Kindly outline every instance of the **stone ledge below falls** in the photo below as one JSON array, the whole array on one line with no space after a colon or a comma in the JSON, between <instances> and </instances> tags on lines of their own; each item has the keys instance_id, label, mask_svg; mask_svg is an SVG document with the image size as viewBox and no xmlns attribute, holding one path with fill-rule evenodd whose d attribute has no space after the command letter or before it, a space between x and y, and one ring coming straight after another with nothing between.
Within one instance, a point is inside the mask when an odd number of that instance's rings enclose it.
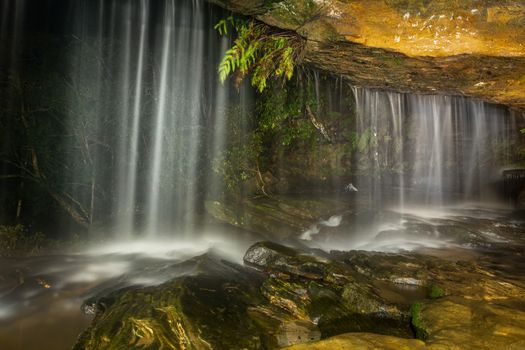
<instances>
[{"instance_id":1,"label":"stone ledge below falls","mask_svg":"<svg viewBox=\"0 0 525 350\"><path fill-rule=\"evenodd\" d=\"M292 349L461 349L466 348L487 349L522 349L525 344L523 334L525 286L522 279L508 279L492 267L501 257L482 258L470 261L450 260L414 253L391 254L359 251L333 252L323 257L270 242L259 242L250 247L244 257L244 266L225 261L211 252L171 266L176 269L183 265L188 274L158 286L146 287L136 286L117 291L95 302L96 315L91 327L83 333L74 349L121 349L130 348L153 349L274 349L292 345Z\"/></svg>"}]
</instances>

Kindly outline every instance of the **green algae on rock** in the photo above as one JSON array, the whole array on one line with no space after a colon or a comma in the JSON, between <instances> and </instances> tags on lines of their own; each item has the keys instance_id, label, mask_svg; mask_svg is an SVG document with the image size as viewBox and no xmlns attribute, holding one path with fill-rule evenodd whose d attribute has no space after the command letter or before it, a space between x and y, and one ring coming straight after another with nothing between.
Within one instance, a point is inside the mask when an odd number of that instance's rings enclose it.
<instances>
[{"instance_id":1,"label":"green algae on rock","mask_svg":"<svg viewBox=\"0 0 525 350\"><path fill-rule=\"evenodd\" d=\"M238 266L234 267L212 256L202 256L191 260L195 268L191 274L156 287L136 288L129 289L116 296L114 302L104 311L98 312L91 327L82 334L75 349L121 349L130 348L153 349L201 349L218 348L241 349L245 348L254 349L261 348L266 336L247 314L250 305L259 303L261 298L257 291L260 280L257 275ZM234 333L235 337L223 336Z\"/></svg>"},{"instance_id":2,"label":"green algae on rock","mask_svg":"<svg viewBox=\"0 0 525 350\"><path fill-rule=\"evenodd\" d=\"M226 348L231 349L270 349L315 340L350 331L371 331L411 338L409 325L408 306L396 305L380 297L371 286L354 281L351 270L340 263L300 253L292 249L274 244L262 242L251 247L244 258L253 266L258 267L261 271L225 262L212 255L205 255L186 262L187 274L159 286L151 287L132 287L112 294L110 303L98 308L91 327L84 332L76 345L76 349L119 349L130 347L149 349L165 348L186 349Z\"/></svg>"}]
</instances>

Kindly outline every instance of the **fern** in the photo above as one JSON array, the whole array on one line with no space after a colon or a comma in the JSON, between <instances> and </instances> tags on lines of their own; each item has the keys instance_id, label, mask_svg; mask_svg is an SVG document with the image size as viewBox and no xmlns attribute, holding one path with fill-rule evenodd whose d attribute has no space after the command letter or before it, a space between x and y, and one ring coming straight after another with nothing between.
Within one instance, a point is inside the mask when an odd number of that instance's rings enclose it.
<instances>
[{"instance_id":1,"label":"fern","mask_svg":"<svg viewBox=\"0 0 525 350\"><path fill-rule=\"evenodd\" d=\"M214 29L218 31L221 36L223 35L227 35L228 33L228 27L226 19L221 19L214 27Z\"/></svg>"},{"instance_id":2,"label":"fern","mask_svg":"<svg viewBox=\"0 0 525 350\"><path fill-rule=\"evenodd\" d=\"M225 19L221 19L214 27L214 29L218 31L221 36L228 35L228 26L230 25L234 30L239 31L246 23L246 21L241 19L236 18L232 16L229 16L229 17Z\"/></svg>"},{"instance_id":3,"label":"fern","mask_svg":"<svg viewBox=\"0 0 525 350\"><path fill-rule=\"evenodd\" d=\"M231 16L218 22L214 28L222 35L227 35L229 26L236 32L236 37L231 48L226 52L218 67L219 80L224 83L228 77L237 71L236 84L240 83L245 76L251 74L251 84L261 92L266 88L268 79L277 78L291 79L295 66L301 59L305 41L298 35L292 32L287 32L274 29L254 20L246 21L237 19Z\"/></svg>"}]
</instances>

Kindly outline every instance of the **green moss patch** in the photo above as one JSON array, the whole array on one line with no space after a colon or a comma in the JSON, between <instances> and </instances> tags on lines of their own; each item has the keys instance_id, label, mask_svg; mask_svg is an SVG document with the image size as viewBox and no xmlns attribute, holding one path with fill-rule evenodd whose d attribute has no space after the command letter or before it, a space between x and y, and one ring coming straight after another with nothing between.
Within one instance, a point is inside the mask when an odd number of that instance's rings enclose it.
<instances>
[{"instance_id":1,"label":"green moss patch","mask_svg":"<svg viewBox=\"0 0 525 350\"><path fill-rule=\"evenodd\" d=\"M428 339L428 332L426 331L426 327L423 322L421 316L422 306L421 302L415 302L411 307L410 311L411 317L411 324L415 333L416 339L424 340Z\"/></svg>"}]
</instances>

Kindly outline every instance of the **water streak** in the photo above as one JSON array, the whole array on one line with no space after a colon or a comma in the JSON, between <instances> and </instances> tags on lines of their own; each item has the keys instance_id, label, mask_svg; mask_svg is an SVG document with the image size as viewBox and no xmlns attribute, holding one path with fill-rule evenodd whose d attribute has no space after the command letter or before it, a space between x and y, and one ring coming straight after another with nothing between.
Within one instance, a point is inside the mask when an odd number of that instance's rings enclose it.
<instances>
[{"instance_id":1,"label":"water streak","mask_svg":"<svg viewBox=\"0 0 525 350\"><path fill-rule=\"evenodd\" d=\"M225 118L229 97L228 88L219 84L216 74L219 59L228 46L228 40L219 38L213 27L220 15L200 1L185 2L173 0L153 1L113 0L96 4L82 2L73 21L77 27L75 34L81 43L71 58L71 69L78 77L78 85L91 87L99 96L91 110L70 95L71 109L78 112L68 117L69 129L84 132L85 145L78 145L79 136L71 138L75 148L84 148L90 163L93 192L89 194L84 189L72 186L70 192L84 203L99 196L102 191L107 192L108 203L91 201L90 215L113 213L113 224L123 238L144 230L151 236L171 233L175 230L188 232L198 220L197 216L204 196L220 193L220 183L211 170L211 162L224 148ZM83 183L86 166L74 158L69 161L76 170L70 177L70 183ZM101 69L94 69L92 60L102 63ZM91 47L96 48L95 53L89 51Z\"/></svg>"},{"instance_id":2,"label":"water streak","mask_svg":"<svg viewBox=\"0 0 525 350\"><path fill-rule=\"evenodd\" d=\"M501 169L505 164L511 142L509 133L517 134L513 116L507 109L477 100L450 96L406 94L359 88L355 88L357 111L356 129L358 137L358 174L357 187L366 189L373 208L381 208L386 204L401 207L408 203L423 203L441 206L451 201L480 200L490 196L492 187L499 180Z\"/></svg>"}]
</instances>

